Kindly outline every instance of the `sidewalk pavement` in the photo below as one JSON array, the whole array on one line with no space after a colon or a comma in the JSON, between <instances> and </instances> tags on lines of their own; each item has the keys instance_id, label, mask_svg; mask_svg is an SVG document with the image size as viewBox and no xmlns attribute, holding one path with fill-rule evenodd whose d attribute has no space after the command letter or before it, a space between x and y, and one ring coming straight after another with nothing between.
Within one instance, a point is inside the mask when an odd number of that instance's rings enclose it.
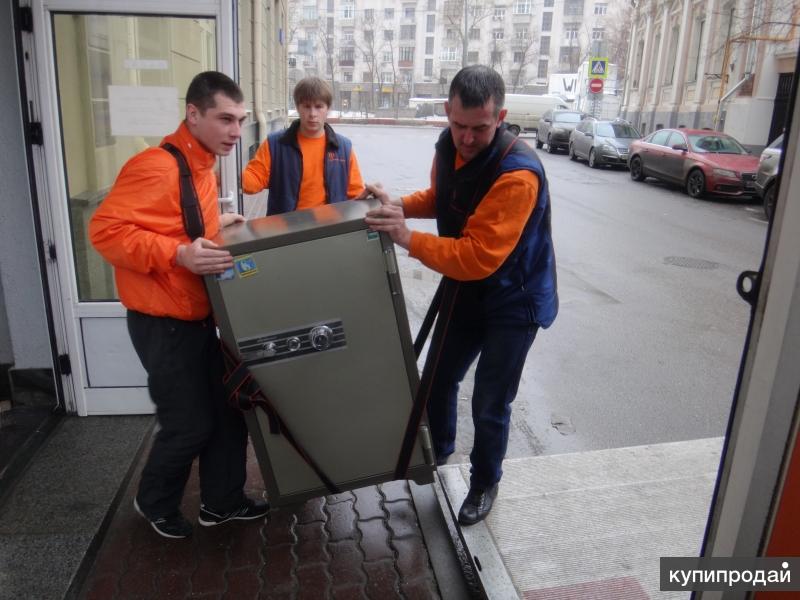
<instances>
[{"instance_id":1,"label":"sidewalk pavement","mask_svg":"<svg viewBox=\"0 0 800 600\"><path fill-rule=\"evenodd\" d=\"M193 537L183 540L169 540L158 536L144 519L135 513L132 504L143 460L141 460L120 501L79 598L90 600L134 598L295 599L436 599L440 596L407 481L397 481L312 500L295 511L279 510L265 520L229 523L211 527L196 526ZM200 499L196 462L184 496L182 510L190 522L196 523ZM252 447L248 450L248 495L260 496L264 488Z\"/></svg>"}]
</instances>

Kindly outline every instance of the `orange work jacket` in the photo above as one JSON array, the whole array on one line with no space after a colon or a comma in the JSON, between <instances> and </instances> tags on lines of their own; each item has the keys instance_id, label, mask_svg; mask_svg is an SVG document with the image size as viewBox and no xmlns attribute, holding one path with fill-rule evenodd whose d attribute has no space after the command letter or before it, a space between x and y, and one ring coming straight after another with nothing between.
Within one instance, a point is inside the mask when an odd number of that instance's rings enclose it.
<instances>
[{"instance_id":1,"label":"orange work jacket","mask_svg":"<svg viewBox=\"0 0 800 600\"><path fill-rule=\"evenodd\" d=\"M180 201L179 174L176 160L164 149L152 147L134 156L123 166L111 190L94 214L89 224L89 236L94 248L114 267L116 282L122 304L129 309L155 316L191 320L203 319L210 314L210 305L201 277L175 264L178 245L192 243L184 231ZM218 189L214 168L217 157L202 147L183 122L175 132L162 140L171 143L181 151L187 159L201 206L205 225L205 238L214 238L219 231Z\"/></svg>"}]
</instances>

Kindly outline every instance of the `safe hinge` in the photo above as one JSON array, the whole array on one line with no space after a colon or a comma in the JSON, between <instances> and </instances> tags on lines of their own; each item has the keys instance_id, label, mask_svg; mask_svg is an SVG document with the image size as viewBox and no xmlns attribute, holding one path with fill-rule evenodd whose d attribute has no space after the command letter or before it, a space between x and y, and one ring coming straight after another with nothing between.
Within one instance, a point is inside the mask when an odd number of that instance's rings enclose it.
<instances>
[{"instance_id":1,"label":"safe hinge","mask_svg":"<svg viewBox=\"0 0 800 600\"><path fill-rule=\"evenodd\" d=\"M51 261L55 262L57 258L56 249L56 248L55 244L51 241L49 243L48 241L47 252L48 256Z\"/></svg>"},{"instance_id":2,"label":"safe hinge","mask_svg":"<svg viewBox=\"0 0 800 600\"><path fill-rule=\"evenodd\" d=\"M71 364L70 359L68 354L62 354L58 356L58 363L59 371L61 375L71 375Z\"/></svg>"},{"instance_id":3,"label":"safe hinge","mask_svg":"<svg viewBox=\"0 0 800 600\"><path fill-rule=\"evenodd\" d=\"M28 32L33 32L33 19L32 10L30 6L19 6L18 9L18 21L21 31Z\"/></svg>"},{"instance_id":4,"label":"safe hinge","mask_svg":"<svg viewBox=\"0 0 800 600\"><path fill-rule=\"evenodd\" d=\"M43 145L43 132L42 127L40 122L30 122L28 127L30 140L32 145Z\"/></svg>"}]
</instances>

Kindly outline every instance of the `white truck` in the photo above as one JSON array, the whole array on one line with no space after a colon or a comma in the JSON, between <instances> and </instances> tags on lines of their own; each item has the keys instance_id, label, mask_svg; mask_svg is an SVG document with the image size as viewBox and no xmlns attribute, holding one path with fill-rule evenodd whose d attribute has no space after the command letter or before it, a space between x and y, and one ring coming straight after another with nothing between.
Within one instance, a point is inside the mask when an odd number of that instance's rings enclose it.
<instances>
[{"instance_id":1,"label":"white truck","mask_svg":"<svg viewBox=\"0 0 800 600\"><path fill-rule=\"evenodd\" d=\"M511 130L518 134L523 131L538 131L538 125L539 119L544 112L551 109L568 109L568 105L560 97L541 95L505 94L505 107L508 111L505 120Z\"/></svg>"}]
</instances>

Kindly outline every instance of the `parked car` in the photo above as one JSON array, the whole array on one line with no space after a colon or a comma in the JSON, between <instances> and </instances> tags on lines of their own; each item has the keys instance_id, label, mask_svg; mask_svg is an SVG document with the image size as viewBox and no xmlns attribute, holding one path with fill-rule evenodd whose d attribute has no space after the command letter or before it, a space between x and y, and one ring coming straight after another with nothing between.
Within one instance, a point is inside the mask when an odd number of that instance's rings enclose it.
<instances>
[{"instance_id":1,"label":"parked car","mask_svg":"<svg viewBox=\"0 0 800 600\"><path fill-rule=\"evenodd\" d=\"M561 98L540 95L506 94L504 106L507 110L505 121L513 132L518 134L522 131L537 131L540 118L548 109L569 109Z\"/></svg>"},{"instance_id":2,"label":"parked car","mask_svg":"<svg viewBox=\"0 0 800 600\"><path fill-rule=\"evenodd\" d=\"M569 142L569 137L571 132L575 127L586 115L577 111L552 109L545 112L539 120L538 127L536 145L537 148L542 148L543 144L547 144L547 151L552 154L559 148L567 149Z\"/></svg>"},{"instance_id":3,"label":"parked car","mask_svg":"<svg viewBox=\"0 0 800 600\"><path fill-rule=\"evenodd\" d=\"M629 146L633 140L641 138L640 133L632 126L624 120L597 120L590 117L581 121L570 134L568 152L570 159L575 160L579 158L586 159L589 167L596 168L602 165L619 165L627 167Z\"/></svg>"},{"instance_id":4,"label":"parked car","mask_svg":"<svg viewBox=\"0 0 800 600\"><path fill-rule=\"evenodd\" d=\"M764 210L767 220L771 218L774 210L776 189L776 181L778 174L783 142L783 133L762 152L759 163L755 183L755 187L757 192L763 201Z\"/></svg>"},{"instance_id":5,"label":"parked car","mask_svg":"<svg viewBox=\"0 0 800 600\"><path fill-rule=\"evenodd\" d=\"M696 199L707 193L728 196L752 195L756 193L755 180L758 163L758 158L750 154L737 140L726 134L709 130L679 129L661 129L640 140L633 141L630 145L628 164L631 178L636 181L643 181L647 176L684 186L686 193Z\"/></svg>"}]
</instances>

